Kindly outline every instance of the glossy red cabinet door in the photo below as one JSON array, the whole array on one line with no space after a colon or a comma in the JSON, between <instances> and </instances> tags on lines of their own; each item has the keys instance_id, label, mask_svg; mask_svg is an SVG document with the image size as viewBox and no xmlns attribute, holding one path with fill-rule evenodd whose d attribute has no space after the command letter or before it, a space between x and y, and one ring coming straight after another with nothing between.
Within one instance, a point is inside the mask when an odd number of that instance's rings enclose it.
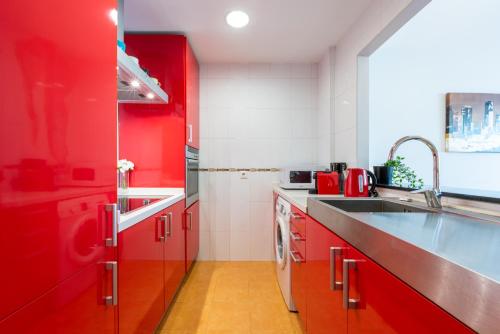
<instances>
[{"instance_id":1,"label":"glossy red cabinet door","mask_svg":"<svg viewBox=\"0 0 500 334\"><path fill-rule=\"evenodd\" d=\"M291 292L293 301L296 308L304 330L307 326L307 294L307 275L306 277L307 269L306 234L306 215L292 204L291 210L290 223L290 235L288 236L290 241L290 255L289 253L291 268Z\"/></svg>"},{"instance_id":2,"label":"glossy red cabinet door","mask_svg":"<svg viewBox=\"0 0 500 334\"><path fill-rule=\"evenodd\" d=\"M411 333L473 333L470 329L381 267L358 251L350 248L347 260L351 262L348 284L349 288L348 297L355 300L359 300L358 305L348 309L348 333Z\"/></svg>"},{"instance_id":3,"label":"glossy red cabinet door","mask_svg":"<svg viewBox=\"0 0 500 334\"><path fill-rule=\"evenodd\" d=\"M166 235L164 251L164 261L165 303L166 308L168 308L184 277L185 273L185 232L183 227L184 211L185 201L180 201L167 208L166 213L168 217L166 231Z\"/></svg>"},{"instance_id":4,"label":"glossy red cabinet door","mask_svg":"<svg viewBox=\"0 0 500 334\"><path fill-rule=\"evenodd\" d=\"M200 234L199 225L199 201L196 202L186 209L185 215L186 247L186 268L185 266L186 273L190 269L193 262L197 257L199 249L199 232Z\"/></svg>"},{"instance_id":5,"label":"glossy red cabinet door","mask_svg":"<svg viewBox=\"0 0 500 334\"><path fill-rule=\"evenodd\" d=\"M193 52L189 44L186 39L186 55L185 53L186 78L186 144L199 149L199 65Z\"/></svg>"},{"instance_id":6,"label":"glossy red cabinet door","mask_svg":"<svg viewBox=\"0 0 500 334\"><path fill-rule=\"evenodd\" d=\"M113 327L113 308L107 309L99 303L96 286L103 280L98 271L98 263L113 259L113 252L108 253L104 246L106 230L99 206L116 201L116 27L109 17L110 10L117 6L113 0L90 0L83 6L67 0L27 1L3 1L0 13L0 72L3 78L0 83L0 261L2 268L0 278L0 322L0 333L23 333L29 320L30 331L39 333L48 328L53 332L72 332L79 326L87 328L82 317L85 312L96 315L92 326L100 326L103 332ZM17 329L9 324L24 324ZM58 317L65 314L64 320Z\"/></svg>"},{"instance_id":7,"label":"glossy red cabinet door","mask_svg":"<svg viewBox=\"0 0 500 334\"><path fill-rule=\"evenodd\" d=\"M306 225L307 233L306 249L307 257L307 334L318 334L347 333L347 310L343 308L342 301L342 261L346 254L347 249L347 245L344 241L311 217L307 216L307 221Z\"/></svg>"},{"instance_id":8,"label":"glossy red cabinet door","mask_svg":"<svg viewBox=\"0 0 500 334\"><path fill-rule=\"evenodd\" d=\"M152 333L161 319L165 310L164 293L163 251L164 247L161 216L167 212L160 212L121 232L118 239L119 247L119 330L120 334L129 333Z\"/></svg>"}]
</instances>

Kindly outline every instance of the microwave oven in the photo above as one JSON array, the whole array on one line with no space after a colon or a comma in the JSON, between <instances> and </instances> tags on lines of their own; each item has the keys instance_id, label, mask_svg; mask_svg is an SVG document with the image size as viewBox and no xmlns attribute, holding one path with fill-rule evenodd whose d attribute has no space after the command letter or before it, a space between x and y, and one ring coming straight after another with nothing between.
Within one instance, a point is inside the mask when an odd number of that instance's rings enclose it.
<instances>
[{"instance_id":1,"label":"microwave oven","mask_svg":"<svg viewBox=\"0 0 500 334\"><path fill-rule=\"evenodd\" d=\"M280 182L280 187L284 189L315 189L315 172L323 170L318 166L302 166L298 167L290 167L281 169Z\"/></svg>"}]
</instances>

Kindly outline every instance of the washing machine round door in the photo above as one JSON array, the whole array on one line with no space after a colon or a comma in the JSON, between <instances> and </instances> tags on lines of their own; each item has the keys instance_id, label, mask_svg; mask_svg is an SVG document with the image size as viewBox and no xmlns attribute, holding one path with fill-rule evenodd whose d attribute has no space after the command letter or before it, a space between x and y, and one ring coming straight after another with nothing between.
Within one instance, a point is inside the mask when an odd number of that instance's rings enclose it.
<instances>
[{"instance_id":1,"label":"washing machine round door","mask_svg":"<svg viewBox=\"0 0 500 334\"><path fill-rule=\"evenodd\" d=\"M286 265L287 261L288 247L288 235L285 223L281 217L277 217L275 225L275 251L277 264L280 269L284 269Z\"/></svg>"}]
</instances>

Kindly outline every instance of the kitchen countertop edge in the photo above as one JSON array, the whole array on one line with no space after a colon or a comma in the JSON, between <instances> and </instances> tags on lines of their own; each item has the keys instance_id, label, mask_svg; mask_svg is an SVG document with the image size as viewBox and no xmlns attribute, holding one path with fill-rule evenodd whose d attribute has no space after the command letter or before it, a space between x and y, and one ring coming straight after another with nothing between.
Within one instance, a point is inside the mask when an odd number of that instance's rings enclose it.
<instances>
[{"instance_id":1,"label":"kitchen countertop edge","mask_svg":"<svg viewBox=\"0 0 500 334\"><path fill-rule=\"evenodd\" d=\"M143 220L184 199L185 195L183 188L130 188L126 191L119 191L119 196L170 196L168 197L136 210L127 214L121 214L118 226L118 233L119 233L135 225Z\"/></svg>"}]
</instances>

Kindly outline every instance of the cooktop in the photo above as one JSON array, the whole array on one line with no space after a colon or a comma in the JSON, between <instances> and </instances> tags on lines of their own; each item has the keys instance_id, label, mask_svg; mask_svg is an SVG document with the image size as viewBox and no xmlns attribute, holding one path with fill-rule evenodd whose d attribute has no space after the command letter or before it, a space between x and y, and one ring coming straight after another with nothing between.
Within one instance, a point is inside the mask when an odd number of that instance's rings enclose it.
<instances>
[{"instance_id":1,"label":"cooktop","mask_svg":"<svg viewBox=\"0 0 500 334\"><path fill-rule=\"evenodd\" d=\"M120 211L121 214L129 213L136 210L144 207L168 197L168 196L150 198L152 197L132 197L118 196L118 199Z\"/></svg>"}]
</instances>

